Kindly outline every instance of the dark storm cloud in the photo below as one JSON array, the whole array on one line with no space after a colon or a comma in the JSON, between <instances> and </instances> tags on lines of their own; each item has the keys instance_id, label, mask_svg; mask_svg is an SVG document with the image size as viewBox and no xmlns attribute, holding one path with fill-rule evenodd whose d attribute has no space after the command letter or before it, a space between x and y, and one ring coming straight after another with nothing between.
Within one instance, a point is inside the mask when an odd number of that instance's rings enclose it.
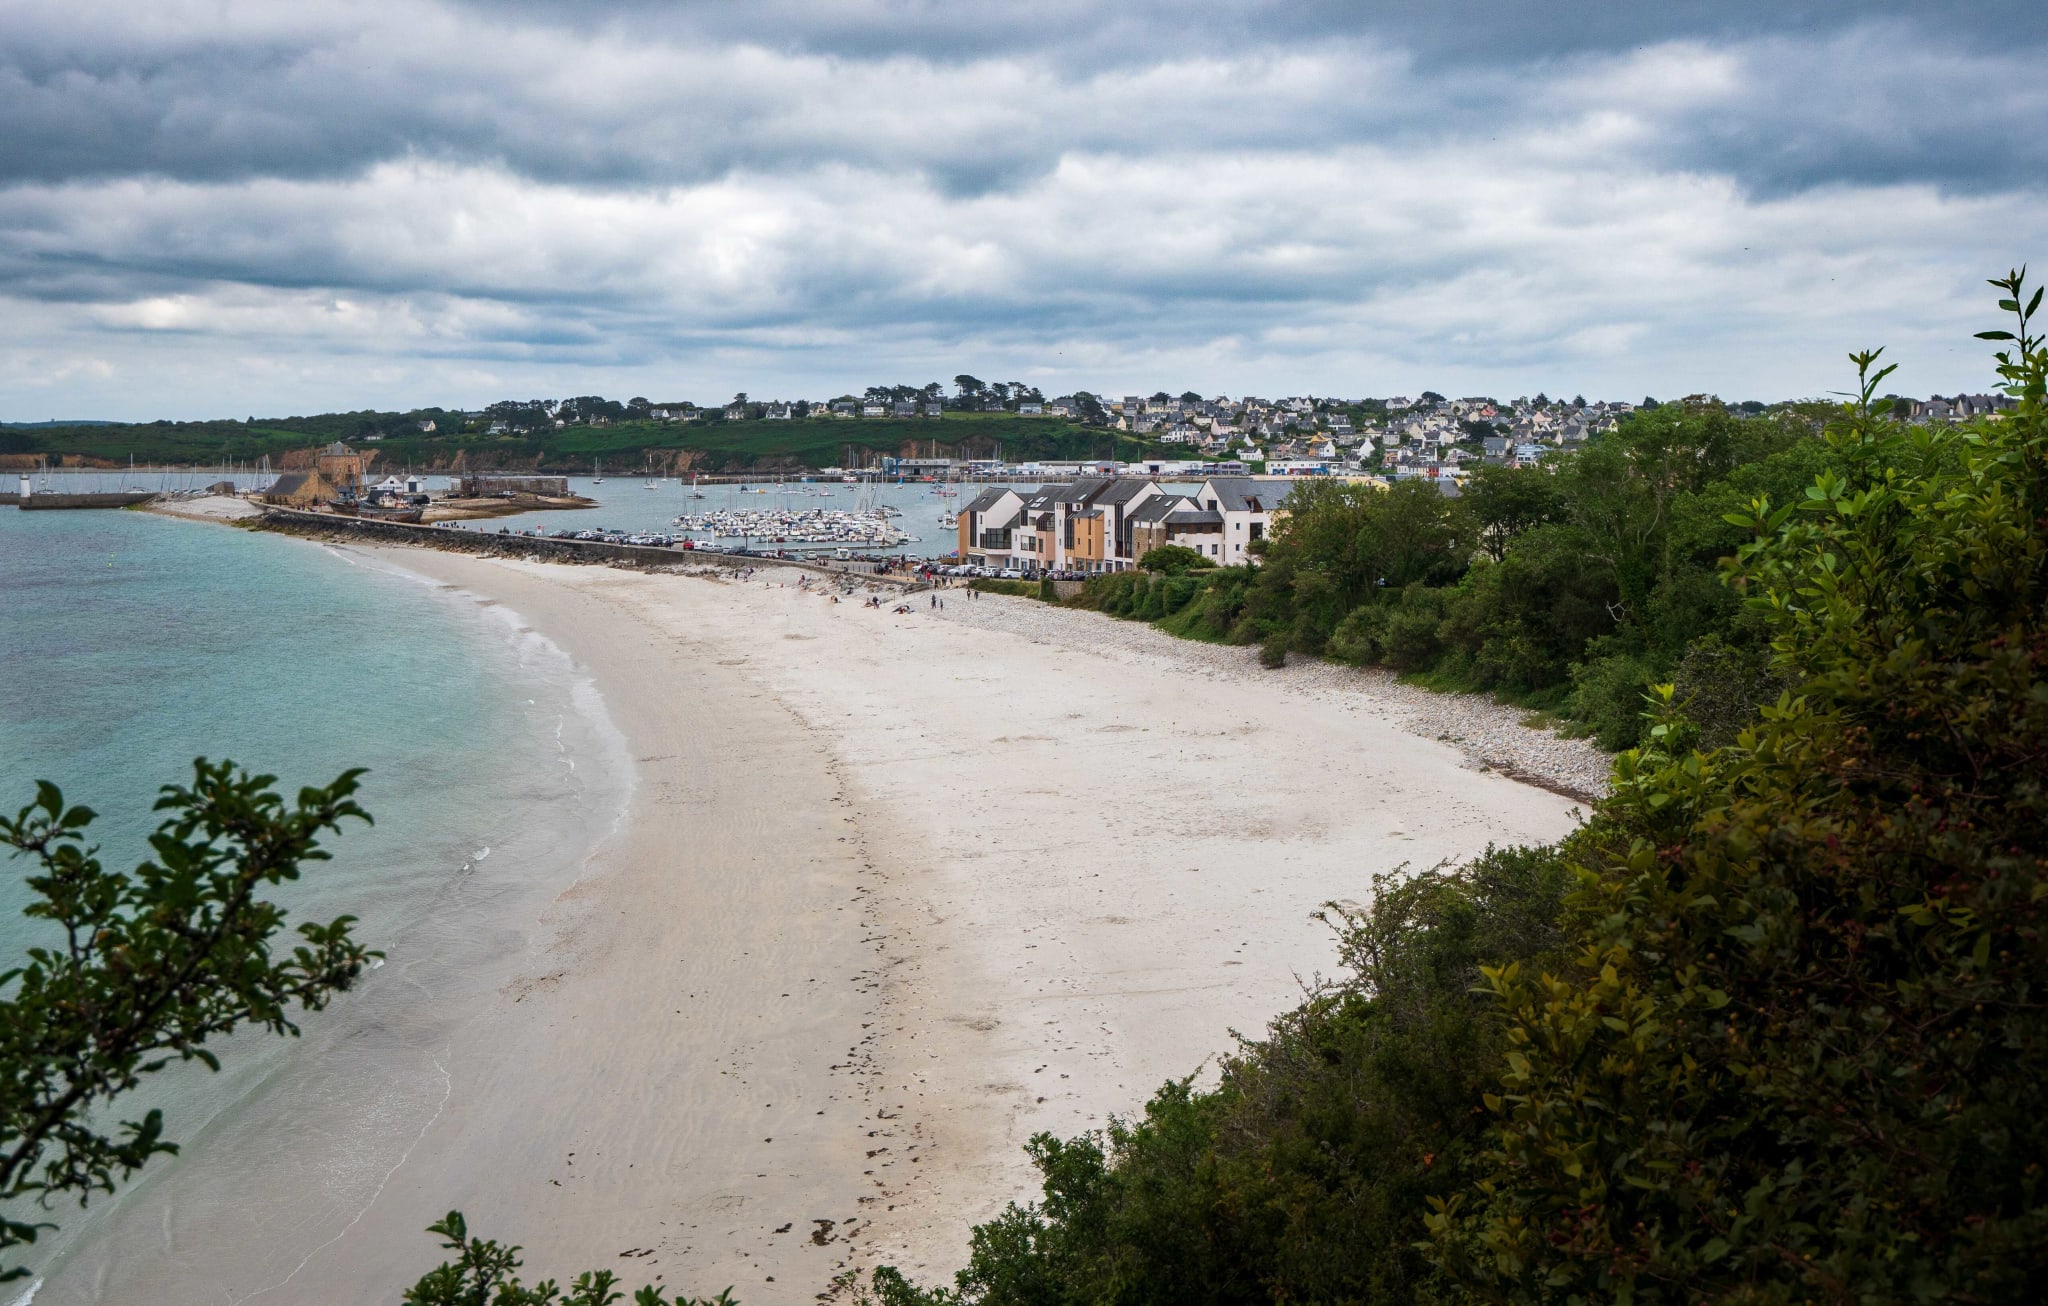
<instances>
[{"instance_id":1,"label":"dark storm cloud","mask_svg":"<svg viewBox=\"0 0 2048 1306\"><path fill-rule=\"evenodd\" d=\"M372 361L388 376L449 376L452 364L620 370L691 358L793 379L857 365L907 373L966 350L1102 385L1154 364L1258 381L1337 367L1569 369L1582 378L1685 366L1792 382L1817 355L1803 337L1956 317L1973 280L2041 241L2048 8L2040 3L1535 5L1524 3L903 3L462 3L457 0L16 0L0 13L0 340L0 399L56 378L145 374L178 342L176 386L209 375L313 376L336 357Z\"/></svg>"},{"instance_id":2,"label":"dark storm cloud","mask_svg":"<svg viewBox=\"0 0 2048 1306\"><path fill-rule=\"evenodd\" d=\"M2026 69L2043 56L2048 5L2005 3L1911 5L1702 3L1539 6L1507 0L1377 4L693 4L336 5L310 0L282 20L172 3L151 23L111 22L123 6L24 5L0 23L0 177L43 181L148 174L200 180L345 176L393 157L496 164L539 179L610 185L683 184L741 169L807 168L830 162L914 170L962 193L1020 184L1073 150L1158 151L1421 140L1558 116L1556 89L1595 58L1684 39L1749 52L1740 93L1691 113L1669 112L1650 96L1636 108L1663 130L1647 147L1666 166L1711 168L1770 191L1835 181L1931 180L1968 188L2037 174L2045 152ZM1350 76L1232 87L1212 79L1214 61L1317 60Z\"/></svg>"}]
</instances>

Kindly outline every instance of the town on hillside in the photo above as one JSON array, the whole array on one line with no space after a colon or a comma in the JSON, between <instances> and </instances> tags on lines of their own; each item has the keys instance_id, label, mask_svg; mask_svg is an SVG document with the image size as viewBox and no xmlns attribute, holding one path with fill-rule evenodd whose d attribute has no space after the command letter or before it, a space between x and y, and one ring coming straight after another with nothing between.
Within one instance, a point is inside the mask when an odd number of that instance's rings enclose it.
<instances>
[{"instance_id":1,"label":"town on hillside","mask_svg":"<svg viewBox=\"0 0 2048 1306\"><path fill-rule=\"evenodd\" d=\"M1481 464L1525 466L1580 446L1640 407L1657 407L1658 401L1555 399L1543 394L1506 400L1483 396L1452 398L1433 392L1385 398L1202 396L1195 392L1100 397L1082 390L1049 398L1020 382L985 383L963 374L949 396L940 385L869 387L864 395L823 400L754 400L742 392L720 407L634 398L623 403L592 396L556 401L501 402L473 414L447 413L440 418L492 436L639 422L683 424L816 421L937 420L951 414L1007 414L1015 417L1060 419L1134 437L1158 456L1118 467L1171 476L1242 473L1293 476L1372 472L1398 479L1456 477L1467 467ZM1955 422L2011 406L2004 395L1960 395L1922 400L1891 397L1894 415L1913 422ZM871 470L917 474L951 471L986 477L1028 475L1063 470L995 459L877 458ZM1719 404L1713 396L1694 395L1675 401L1683 405ZM1768 405L1752 400L1728 407L1755 415ZM425 418L420 429L434 430L436 419Z\"/></svg>"}]
</instances>

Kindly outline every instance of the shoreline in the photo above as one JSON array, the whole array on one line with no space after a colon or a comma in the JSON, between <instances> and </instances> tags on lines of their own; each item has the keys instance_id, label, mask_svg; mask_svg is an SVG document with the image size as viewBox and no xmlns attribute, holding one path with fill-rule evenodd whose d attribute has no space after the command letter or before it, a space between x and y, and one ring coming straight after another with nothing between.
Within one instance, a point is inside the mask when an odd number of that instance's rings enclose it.
<instances>
[{"instance_id":1,"label":"shoreline","mask_svg":"<svg viewBox=\"0 0 2048 1306\"><path fill-rule=\"evenodd\" d=\"M1122 621L1101 613L1058 608L991 594L994 604L958 609L956 615L1035 640L1049 638L1071 647L1112 648L1154 658L1171 673L1254 678L1295 693L1306 687L1338 707L1364 707L1402 721L1413 734L1458 745L1474 766L1585 804L1597 801L1609 792L1613 758L1589 741L1522 724L1529 712L1481 694L1436 691L1405 683L1387 667L1357 667L1317 658L1293 658L1284 670L1257 666L1254 649L1177 638L1145 622ZM402 547L439 549L580 565L627 565L651 572L705 576L740 567L796 568L830 579L856 576L813 560L713 554L686 555L667 550L630 546L583 545L552 549L527 537L451 536L410 527L376 531L385 540L369 541L358 532L295 517L271 519L263 528L343 544L382 544L395 538ZM860 581L917 591L915 577L859 577ZM991 623L979 618L984 613L1041 615Z\"/></svg>"},{"instance_id":2,"label":"shoreline","mask_svg":"<svg viewBox=\"0 0 2048 1306\"><path fill-rule=\"evenodd\" d=\"M444 1061L445 1101L340 1236L310 1238L289 1286L256 1295L263 1301L387 1301L440 1258L423 1226L455 1206L480 1236L524 1245L528 1279L612 1266L625 1278L760 1303L813 1302L843 1273L893 1263L925 1283L943 1282L965 1257L970 1226L1038 1193L1022 1144L1041 1130L1069 1137L1139 1108L1159 1083L1193 1073L1299 1000L1302 983L1336 961L1320 905L1370 899L1370 875L1466 858L1491 842L1545 842L1574 824L1567 800L1480 769L1452 743L1422 736L1406 708L1350 689L1336 705L1280 673L1193 666L1200 680L1163 675L1179 653L1248 663L1249 651L1200 645L1095 614L952 590L906 614L837 602L780 568L745 580L624 566L565 566L437 548L328 545L428 579L554 641L595 685L628 744L638 781L623 825L546 912L506 982L482 993Z\"/></svg>"},{"instance_id":3,"label":"shoreline","mask_svg":"<svg viewBox=\"0 0 2048 1306\"><path fill-rule=\"evenodd\" d=\"M1337 714L1253 680L1213 686L1215 722L1171 721L1154 666L1121 660L1085 693L1066 692L1084 651L1019 641L992 649L991 633L952 619L966 599L900 616L826 598L775 578L738 581L407 550L392 561L510 606L560 642L628 705L619 712L651 796L685 780L660 753L665 727L630 704L651 676L697 730L737 699L757 730L720 762L764 816L736 834L727 856L693 864L721 901L742 858L764 858L830 881L830 895L763 898L772 935L807 939L797 970L765 972L746 948L705 958L715 972L746 974L753 1019L775 1029L738 1062L713 1044L699 1046L688 1079L746 1078L772 1059L788 1076L761 1109L797 1098L818 1132L732 1134L702 1158L737 1199L722 1243L652 1243L671 1282L702 1293L734 1282L745 1301L811 1301L838 1273L890 1262L929 1282L958 1267L971 1225L1037 1193L1022 1143L1041 1130L1072 1136L1139 1107L1159 1082L1191 1073L1298 1000L1300 979L1334 963L1330 936L1310 915L1326 901L1369 898L1369 871L1425 867L1503 841L1556 838L1575 821L1566 800L1471 768L1455 749L1360 712ZM1227 780L1204 815L1150 824L1109 786L1130 755L1158 768L1169 792L1220 763L1270 780L1292 775L1304 744L1355 747L1331 768L1390 788L1342 814L1308 791L1253 800ZM525 1242L546 1274L581 1269L597 1245L520 1219L492 1235ZM587 886L597 916L646 912L645 884L617 859ZM705 1234L705 1212L691 1195L651 1186L634 1199ZM783 994L839 987L844 998L793 1028L775 1023ZM642 848L672 845L676 813L656 801L631 817ZM788 1144L797 1161L781 1180L749 1159ZM1016 762L1069 771L1068 783L1014 780ZM998 698L982 690L1013 675L1030 681ZM1444 819L1410 820L1414 800L1434 805Z\"/></svg>"}]
</instances>

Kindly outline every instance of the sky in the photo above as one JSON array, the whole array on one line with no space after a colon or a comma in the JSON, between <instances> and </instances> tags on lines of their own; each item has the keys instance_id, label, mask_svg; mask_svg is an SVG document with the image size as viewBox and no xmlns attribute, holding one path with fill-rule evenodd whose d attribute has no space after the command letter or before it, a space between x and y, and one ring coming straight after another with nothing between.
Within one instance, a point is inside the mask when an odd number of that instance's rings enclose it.
<instances>
[{"instance_id":1,"label":"sky","mask_svg":"<svg viewBox=\"0 0 2048 1306\"><path fill-rule=\"evenodd\" d=\"M1902 394L1979 392L1996 381L1977 331L1997 324L1988 278L2048 252L2048 7L2038 0L1546 2L1542 0L976 0L292 0L8 0L0 16L0 420L200 418L442 406L596 393L623 399L823 398L872 384L947 382L958 372L1063 391L1369 396L1419 392L1780 399L1847 389L1850 350L1884 345Z\"/></svg>"}]
</instances>

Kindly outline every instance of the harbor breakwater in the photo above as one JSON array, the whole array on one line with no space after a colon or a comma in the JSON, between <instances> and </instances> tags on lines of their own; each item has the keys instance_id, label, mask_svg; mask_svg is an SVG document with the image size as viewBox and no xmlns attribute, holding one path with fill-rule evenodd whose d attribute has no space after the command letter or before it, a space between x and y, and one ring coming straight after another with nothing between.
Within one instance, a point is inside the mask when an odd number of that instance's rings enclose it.
<instances>
[{"instance_id":1,"label":"harbor breakwater","mask_svg":"<svg viewBox=\"0 0 2048 1306\"><path fill-rule=\"evenodd\" d=\"M11 504L23 509L45 510L68 509L109 509L130 507L149 502L158 496L152 491L124 491L97 493L71 493L41 492L25 495L15 492L0 493L0 506Z\"/></svg>"},{"instance_id":2,"label":"harbor breakwater","mask_svg":"<svg viewBox=\"0 0 2048 1306\"><path fill-rule=\"evenodd\" d=\"M729 571L761 567L787 568L827 577L854 576L868 582L909 590L926 587L921 578L874 574L863 564L840 564L639 545L631 545L368 520L266 506L257 528L336 542L371 542L433 548L485 556L577 564L623 565L645 570L715 569Z\"/></svg>"}]
</instances>

